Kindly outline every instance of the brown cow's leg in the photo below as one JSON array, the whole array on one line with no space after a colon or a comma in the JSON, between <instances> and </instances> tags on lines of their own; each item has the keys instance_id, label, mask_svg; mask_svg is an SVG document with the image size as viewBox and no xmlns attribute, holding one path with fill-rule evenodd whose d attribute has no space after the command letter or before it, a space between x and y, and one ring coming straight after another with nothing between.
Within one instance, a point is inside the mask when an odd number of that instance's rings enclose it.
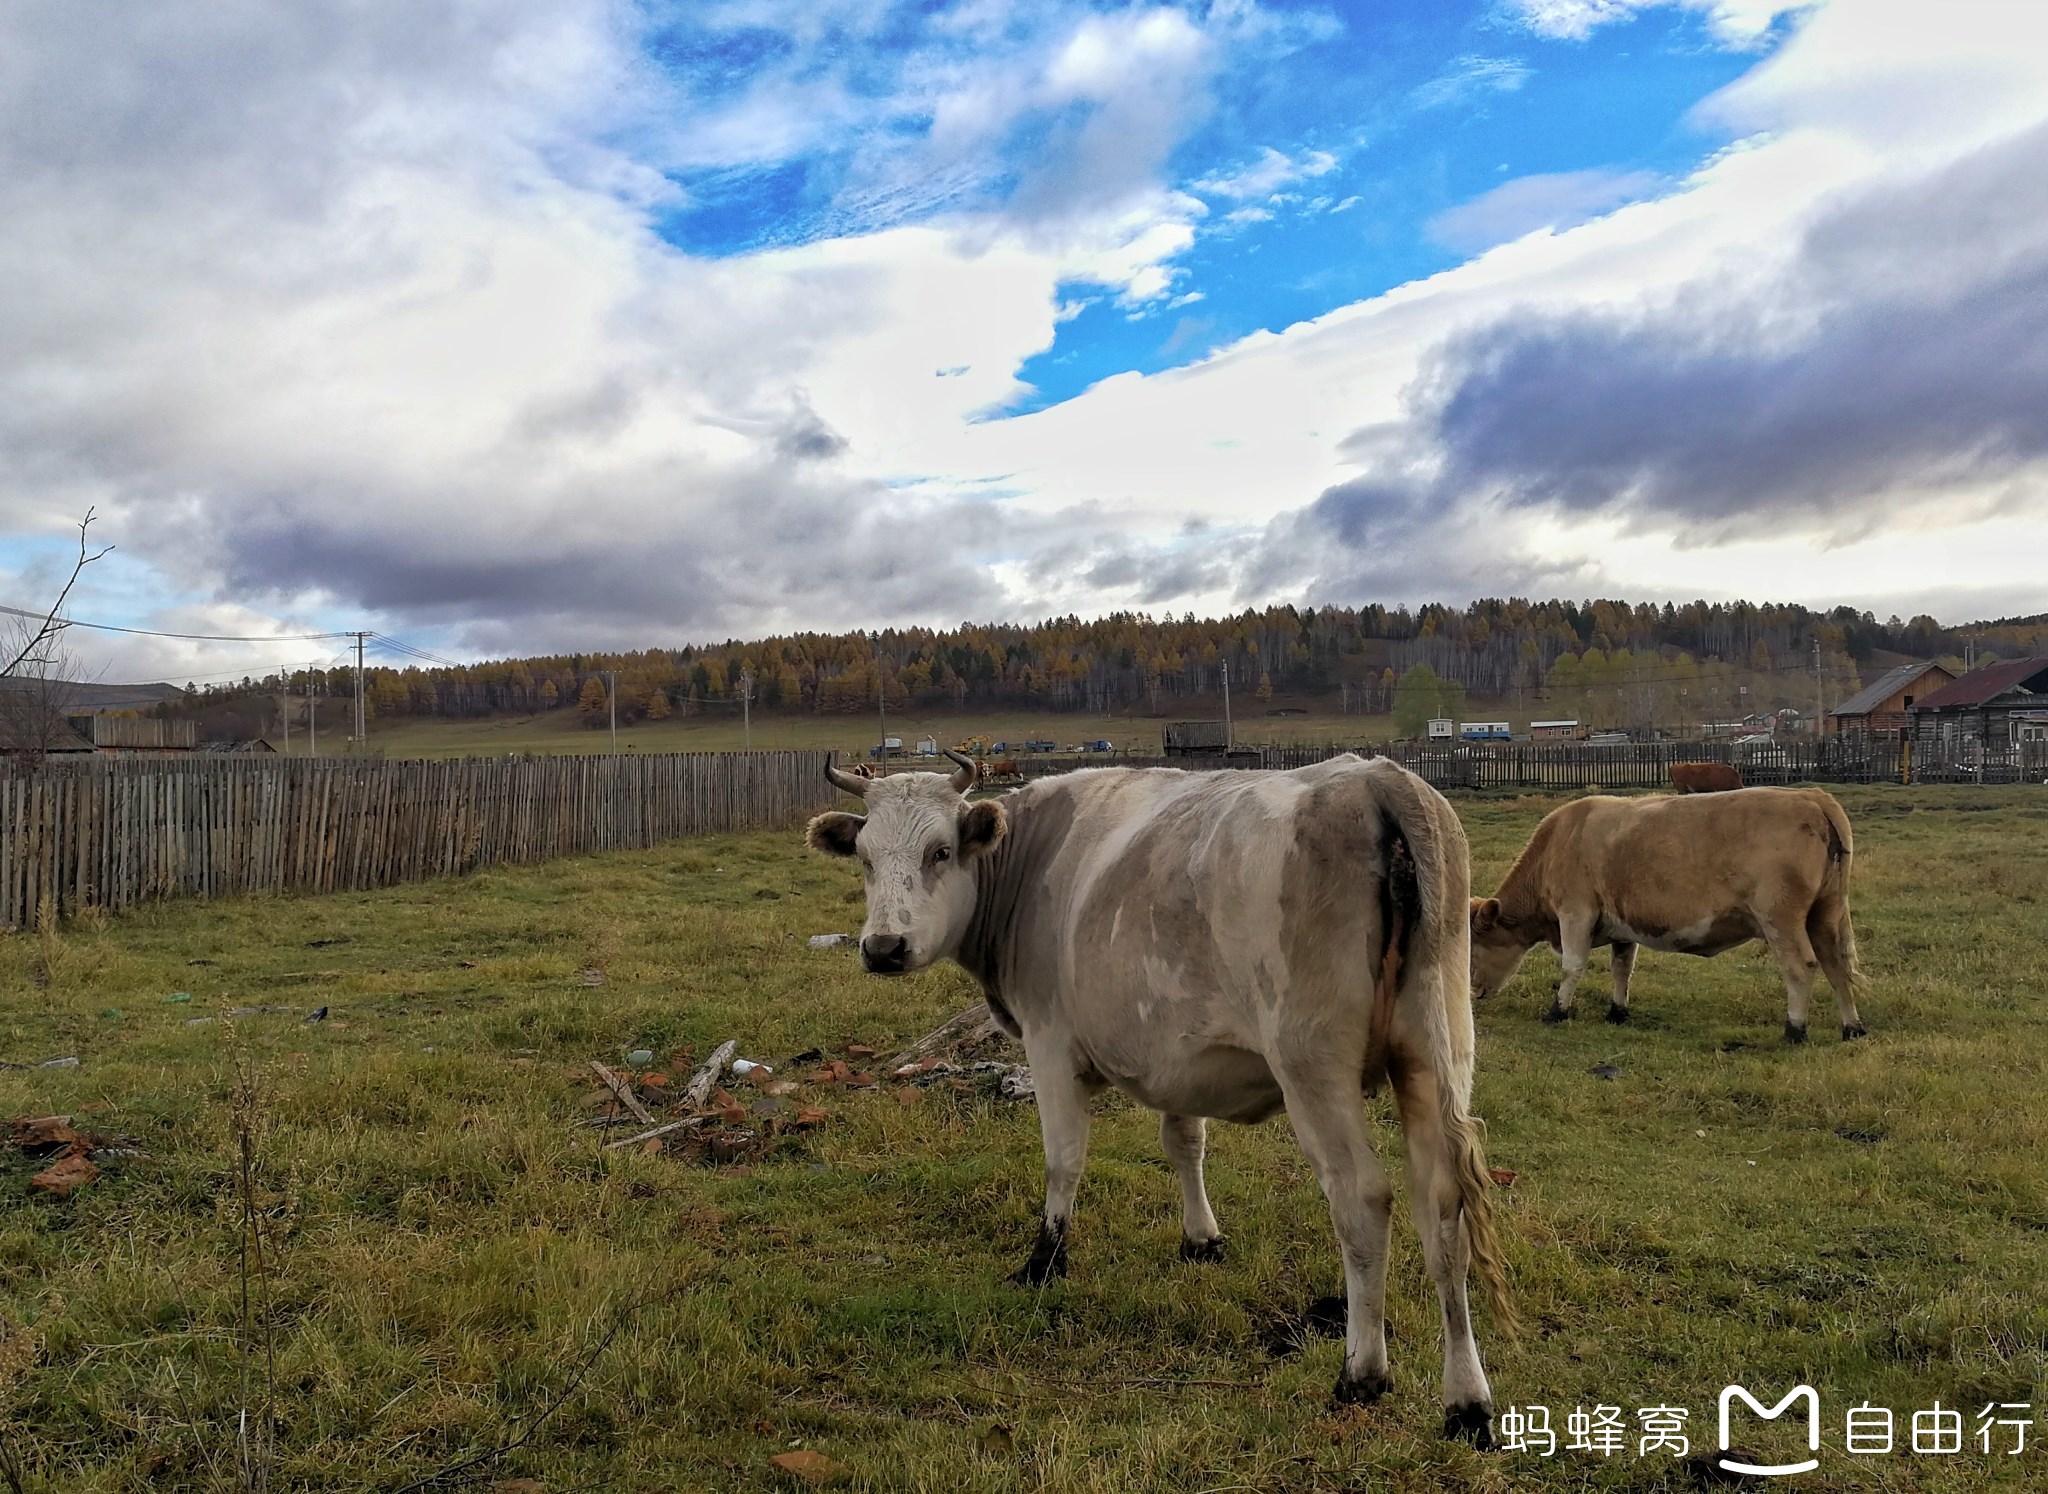
<instances>
[{"instance_id":1,"label":"brown cow's leg","mask_svg":"<svg viewBox=\"0 0 2048 1494\"><path fill-rule=\"evenodd\" d=\"M1206 1194L1203 1172L1206 1146L1206 1122L1202 1118L1161 1113L1160 1122L1161 1145L1178 1176L1183 1198L1183 1232L1179 1258L1191 1262L1214 1262L1224 1260L1225 1241Z\"/></svg>"},{"instance_id":2,"label":"brown cow's leg","mask_svg":"<svg viewBox=\"0 0 2048 1494\"><path fill-rule=\"evenodd\" d=\"M1824 897L1808 916L1808 931L1818 960L1836 994L1842 1035L1846 1041L1867 1035L1856 1003L1860 981L1854 933L1846 900L1838 897Z\"/></svg>"},{"instance_id":3,"label":"brown cow's leg","mask_svg":"<svg viewBox=\"0 0 2048 1494\"><path fill-rule=\"evenodd\" d=\"M1612 1023L1626 1023L1630 1013L1630 984L1638 948L1636 944L1628 942L1616 942L1612 948L1612 972L1613 990L1607 1020Z\"/></svg>"},{"instance_id":4,"label":"brown cow's leg","mask_svg":"<svg viewBox=\"0 0 2048 1494\"><path fill-rule=\"evenodd\" d=\"M1577 989L1585 974L1590 953L1593 928L1593 918L1566 915L1560 917L1560 953L1562 972L1553 1005L1543 1018L1548 1022L1559 1022L1567 1019L1572 1015Z\"/></svg>"},{"instance_id":5,"label":"brown cow's leg","mask_svg":"<svg viewBox=\"0 0 2048 1494\"><path fill-rule=\"evenodd\" d=\"M1426 1268L1439 1293L1444 1351L1442 1399L1445 1435L1468 1437L1481 1449L1492 1446L1492 1400L1473 1332L1468 1295L1470 1258L1453 1158L1441 1122L1441 1102L1434 1074L1428 1065L1403 1063L1393 1068L1394 1088L1408 1159L1408 1189L1411 1213L1422 1243Z\"/></svg>"},{"instance_id":6,"label":"brown cow's leg","mask_svg":"<svg viewBox=\"0 0 2048 1494\"><path fill-rule=\"evenodd\" d=\"M1384 1301L1392 1191L1387 1175L1373 1149L1359 1090L1357 1063L1332 1062L1333 1053L1275 1064L1290 1121L1326 1195L1345 1268L1347 1304L1346 1358L1332 1397L1341 1404L1370 1404L1390 1389L1384 1323Z\"/></svg>"},{"instance_id":7,"label":"brown cow's leg","mask_svg":"<svg viewBox=\"0 0 2048 1494\"><path fill-rule=\"evenodd\" d=\"M1820 966L1802 923L1780 921L1766 922L1765 937L1780 966L1787 990L1787 1016L1783 1037L1787 1043L1803 1043L1807 1037L1811 989Z\"/></svg>"}]
</instances>

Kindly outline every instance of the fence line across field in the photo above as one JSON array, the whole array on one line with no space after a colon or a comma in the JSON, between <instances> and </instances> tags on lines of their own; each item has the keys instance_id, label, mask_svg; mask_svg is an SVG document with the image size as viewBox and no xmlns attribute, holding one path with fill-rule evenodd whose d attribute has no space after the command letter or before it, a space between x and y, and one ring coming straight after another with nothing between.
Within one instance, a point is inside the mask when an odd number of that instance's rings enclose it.
<instances>
[{"instance_id":1,"label":"fence line across field","mask_svg":"<svg viewBox=\"0 0 2048 1494\"><path fill-rule=\"evenodd\" d=\"M790 827L840 798L823 777L823 751L426 760L213 758L186 760L142 758L0 766L0 928L31 927L44 907L65 917L92 906L116 911L155 897L263 891L365 890L502 865L610 850L641 849L689 835ZM1749 783L2048 783L2048 742L1988 750L1971 743L1917 744L1850 737L1735 747L1725 743L1533 744L1393 744L1379 748L1285 746L1169 758L1031 756L1016 764L1027 778L1095 765L1285 769L1318 762L1345 751L1380 751L1444 789L1652 789L1666 786L1672 763L1731 761Z\"/></svg>"},{"instance_id":2,"label":"fence line across field","mask_svg":"<svg viewBox=\"0 0 2048 1494\"><path fill-rule=\"evenodd\" d=\"M1734 764L1748 784L1766 786L1794 783L2048 783L2048 742L2027 742L2004 748L1984 748L1969 742L1930 745L1850 737L1746 745L1706 742L1587 744L1394 743L1381 746L1277 746L1240 748L1228 754L1100 758L1025 757L1016 762L1026 779L1096 765L1286 769L1307 766L1348 751L1390 757L1441 789L1523 789L1575 791L1586 788L1649 789L1668 787L1671 765L1690 761Z\"/></svg>"},{"instance_id":3,"label":"fence line across field","mask_svg":"<svg viewBox=\"0 0 2048 1494\"><path fill-rule=\"evenodd\" d=\"M228 757L186 761L135 759L0 768L0 928L31 927L44 907L64 916L92 906L116 911L155 897L263 891L365 890L500 865L610 850L641 849L681 836L793 826L839 798L823 776L824 752L780 752L383 761Z\"/></svg>"}]
</instances>

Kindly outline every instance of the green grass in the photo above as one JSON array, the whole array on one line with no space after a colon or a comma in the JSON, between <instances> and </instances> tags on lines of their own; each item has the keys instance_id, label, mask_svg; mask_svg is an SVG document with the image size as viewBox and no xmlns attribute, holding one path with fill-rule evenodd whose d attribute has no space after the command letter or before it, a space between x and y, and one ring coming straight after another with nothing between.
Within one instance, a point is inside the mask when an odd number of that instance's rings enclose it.
<instances>
[{"instance_id":1,"label":"green grass","mask_svg":"<svg viewBox=\"0 0 2048 1494\"><path fill-rule=\"evenodd\" d=\"M516 1433L631 1304L645 1304L528 1444L483 1471L561 1491L779 1488L769 1456L801 1445L844 1464L855 1488L930 1490L1551 1489L1696 1487L1667 1462L1484 1456L1436 1437L1437 1310L1401 1209L1389 1295L1396 1391L1368 1413L1330 1412L1339 1344L1272 1353L1271 1325L1340 1281L1325 1206L1283 1122L1214 1131L1210 1182L1233 1252L1224 1266L1179 1266L1177 1193L1148 1116L1112 1096L1101 1103L1067 1283L1038 1294L1000 1284L1028 1247L1042 1178L1032 1110L938 1091L907 1108L893 1094L806 1090L830 1118L750 1167L598 1152L584 1063L736 1037L754 1058L910 1039L972 998L958 971L881 982L802 936L859 925L858 877L781 834L717 839L368 894L186 902L0 941L0 1058L81 1057L79 1069L0 1072L0 1115L67 1113L147 1147L65 1202L28 1190L32 1162L0 1153L0 1425L41 1489L233 1489L240 1358L230 1095L237 1060L262 1071L281 1432L276 1488L391 1489ZM1863 1398L1901 1410L2018 1401L2043 1409L2048 1267L2048 998L2038 972L2048 929L2048 796L2035 789L1845 792L1858 832L1856 918L1870 984L1868 1041L1781 1048L1782 989L1760 953L1639 962L1633 1026L1538 1023L1556 961L1542 953L1482 1013L1478 1105L1513 1187L1500 1191L1525 1332L1514 1342L1479 1324L1500 1402L1690 1407L1695 1448L1710 1442L1719 1387L1820 1388L1830 1430L1816 1487L1930 1491L2041 1485L2048 1453L1847 1460L1840 1415ZM1463 799L1480 889L1490 888L1551 799ZM187 1023L263 1002L333 1010L322 1026L279 1015ZM1398 1173L1398 1136L1376 1100L1383 1152ZM982 1449L994 1425L1010 1428L1015 1453Z\"/></svg>"},{"instance_id":2,"label":"green grass","mask_svg":"<svg viewBox=\"0 0 2048 1494\"><path fill-rule=\"evenodd\" d=\"M983 711L890 711L889 734L911 745L928 733L945 746L975 736L1017 744L1027 739L1056 740L1062 747L1107 738L1119 749L1150 756L1161 751L1161 728L1169 720L1222 718L1218 703L1188 702L1164 715ZM538 753L608 752L611 738L603 725L588 727L577 711L564 709L531 716L507 715L478 720L394 718L370 724L370 747L389 757L436 757ZM1319 708L1304 716L1267 716L1263 705L1240 703L1235 716L1239 740L1262 744L1384 741L1392 735L1391 718L1342 715ZM850 756L865 755L882 737L874 712L852 715L784 715L762 711L753 718L751 741L753 748L834 748ZM621 752L739 751L746 737L736 708L714 707L704 714L620 727L618 736ZM305 734L294 732L293 752L305 752ZM338 734L324 740L331 751L341 748Z\"/></svg>"}]
</instances>

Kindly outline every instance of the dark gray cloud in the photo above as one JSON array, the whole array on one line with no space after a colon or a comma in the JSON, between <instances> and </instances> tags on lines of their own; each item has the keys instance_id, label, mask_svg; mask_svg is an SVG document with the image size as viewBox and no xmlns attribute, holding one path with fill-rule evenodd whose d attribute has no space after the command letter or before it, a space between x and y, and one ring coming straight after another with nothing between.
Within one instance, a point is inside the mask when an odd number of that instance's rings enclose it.
<instances>
[{"instance_id":1,"label":"dark gray cloud","mask_svg":"<svg viewBox=\"0 0 2048 1494\"><path fill-rule=\"evenodd\" d=\"M1271 526L1247 589L1274 586L1287 576L1411 577L1417 560L1462 548L1467 530L1487 507L1619 516L1709 542L1791 531L1852 536L1935 494L1979 493L1978 503L2048 507L2048 128L2031 129L1926 175L1849 194L1819 209L1784 267L1766 281L1696 281L1655 306L1509 317L1445 343L1406 393L1407 419L1357 429L1341 447L1366 470Z\"/></svg>"}]
</instances>

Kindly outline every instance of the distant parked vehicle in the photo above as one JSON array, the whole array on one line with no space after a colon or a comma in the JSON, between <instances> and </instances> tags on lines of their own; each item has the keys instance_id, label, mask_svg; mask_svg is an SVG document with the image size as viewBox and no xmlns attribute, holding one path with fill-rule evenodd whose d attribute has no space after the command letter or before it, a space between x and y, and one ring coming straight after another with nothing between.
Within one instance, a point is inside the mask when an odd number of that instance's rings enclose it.
<instances>
[{"instance_id":1,"label":"distant parked vehicle","mask_svg":"<svg viewBox=\"0 0 2048 1494\"><path fill-rule=\"evenodd\" d=\"M901 753L903 749L902 739L895 737L888 737L879 744L871 748L869 752L870 757L878 760L883 757L885 753Z\"/></svg>"},{"instance_id":2,"label":"distant parked vehicle","mask_svg":"<svg viewBox=\"0 0 2048 1494\"><path fill-rule=\"evenodd\" d=\"M1106 739L1098 739L1084 744L1084 750L1091 753L1110 753L1114 751L1113 743Z\"/></svg>"},{"instance_id":3,"label":"distant parked vehicle","mask_svg":"<svg viewBox=\"0 0 2048 1494\"><path fill-rule=\"evenodd\" d=\"M1509 722L1463 722L1460 727L1460 736L1467 741L1509 741L1512 735Z\"/></svg>"},{"instance_id":4,"label":"distant parked vehicle","mask_svg":"<svg viewBox=\"0 0 2048 1494\"><path fill-rule=\"evenodd\" d=\"M1027 740L1024 744L1024 751L1032 753L1049 753L1058 751L1058 745L1055 741L1045 740Z\"/></svg>"}]
</instances>

